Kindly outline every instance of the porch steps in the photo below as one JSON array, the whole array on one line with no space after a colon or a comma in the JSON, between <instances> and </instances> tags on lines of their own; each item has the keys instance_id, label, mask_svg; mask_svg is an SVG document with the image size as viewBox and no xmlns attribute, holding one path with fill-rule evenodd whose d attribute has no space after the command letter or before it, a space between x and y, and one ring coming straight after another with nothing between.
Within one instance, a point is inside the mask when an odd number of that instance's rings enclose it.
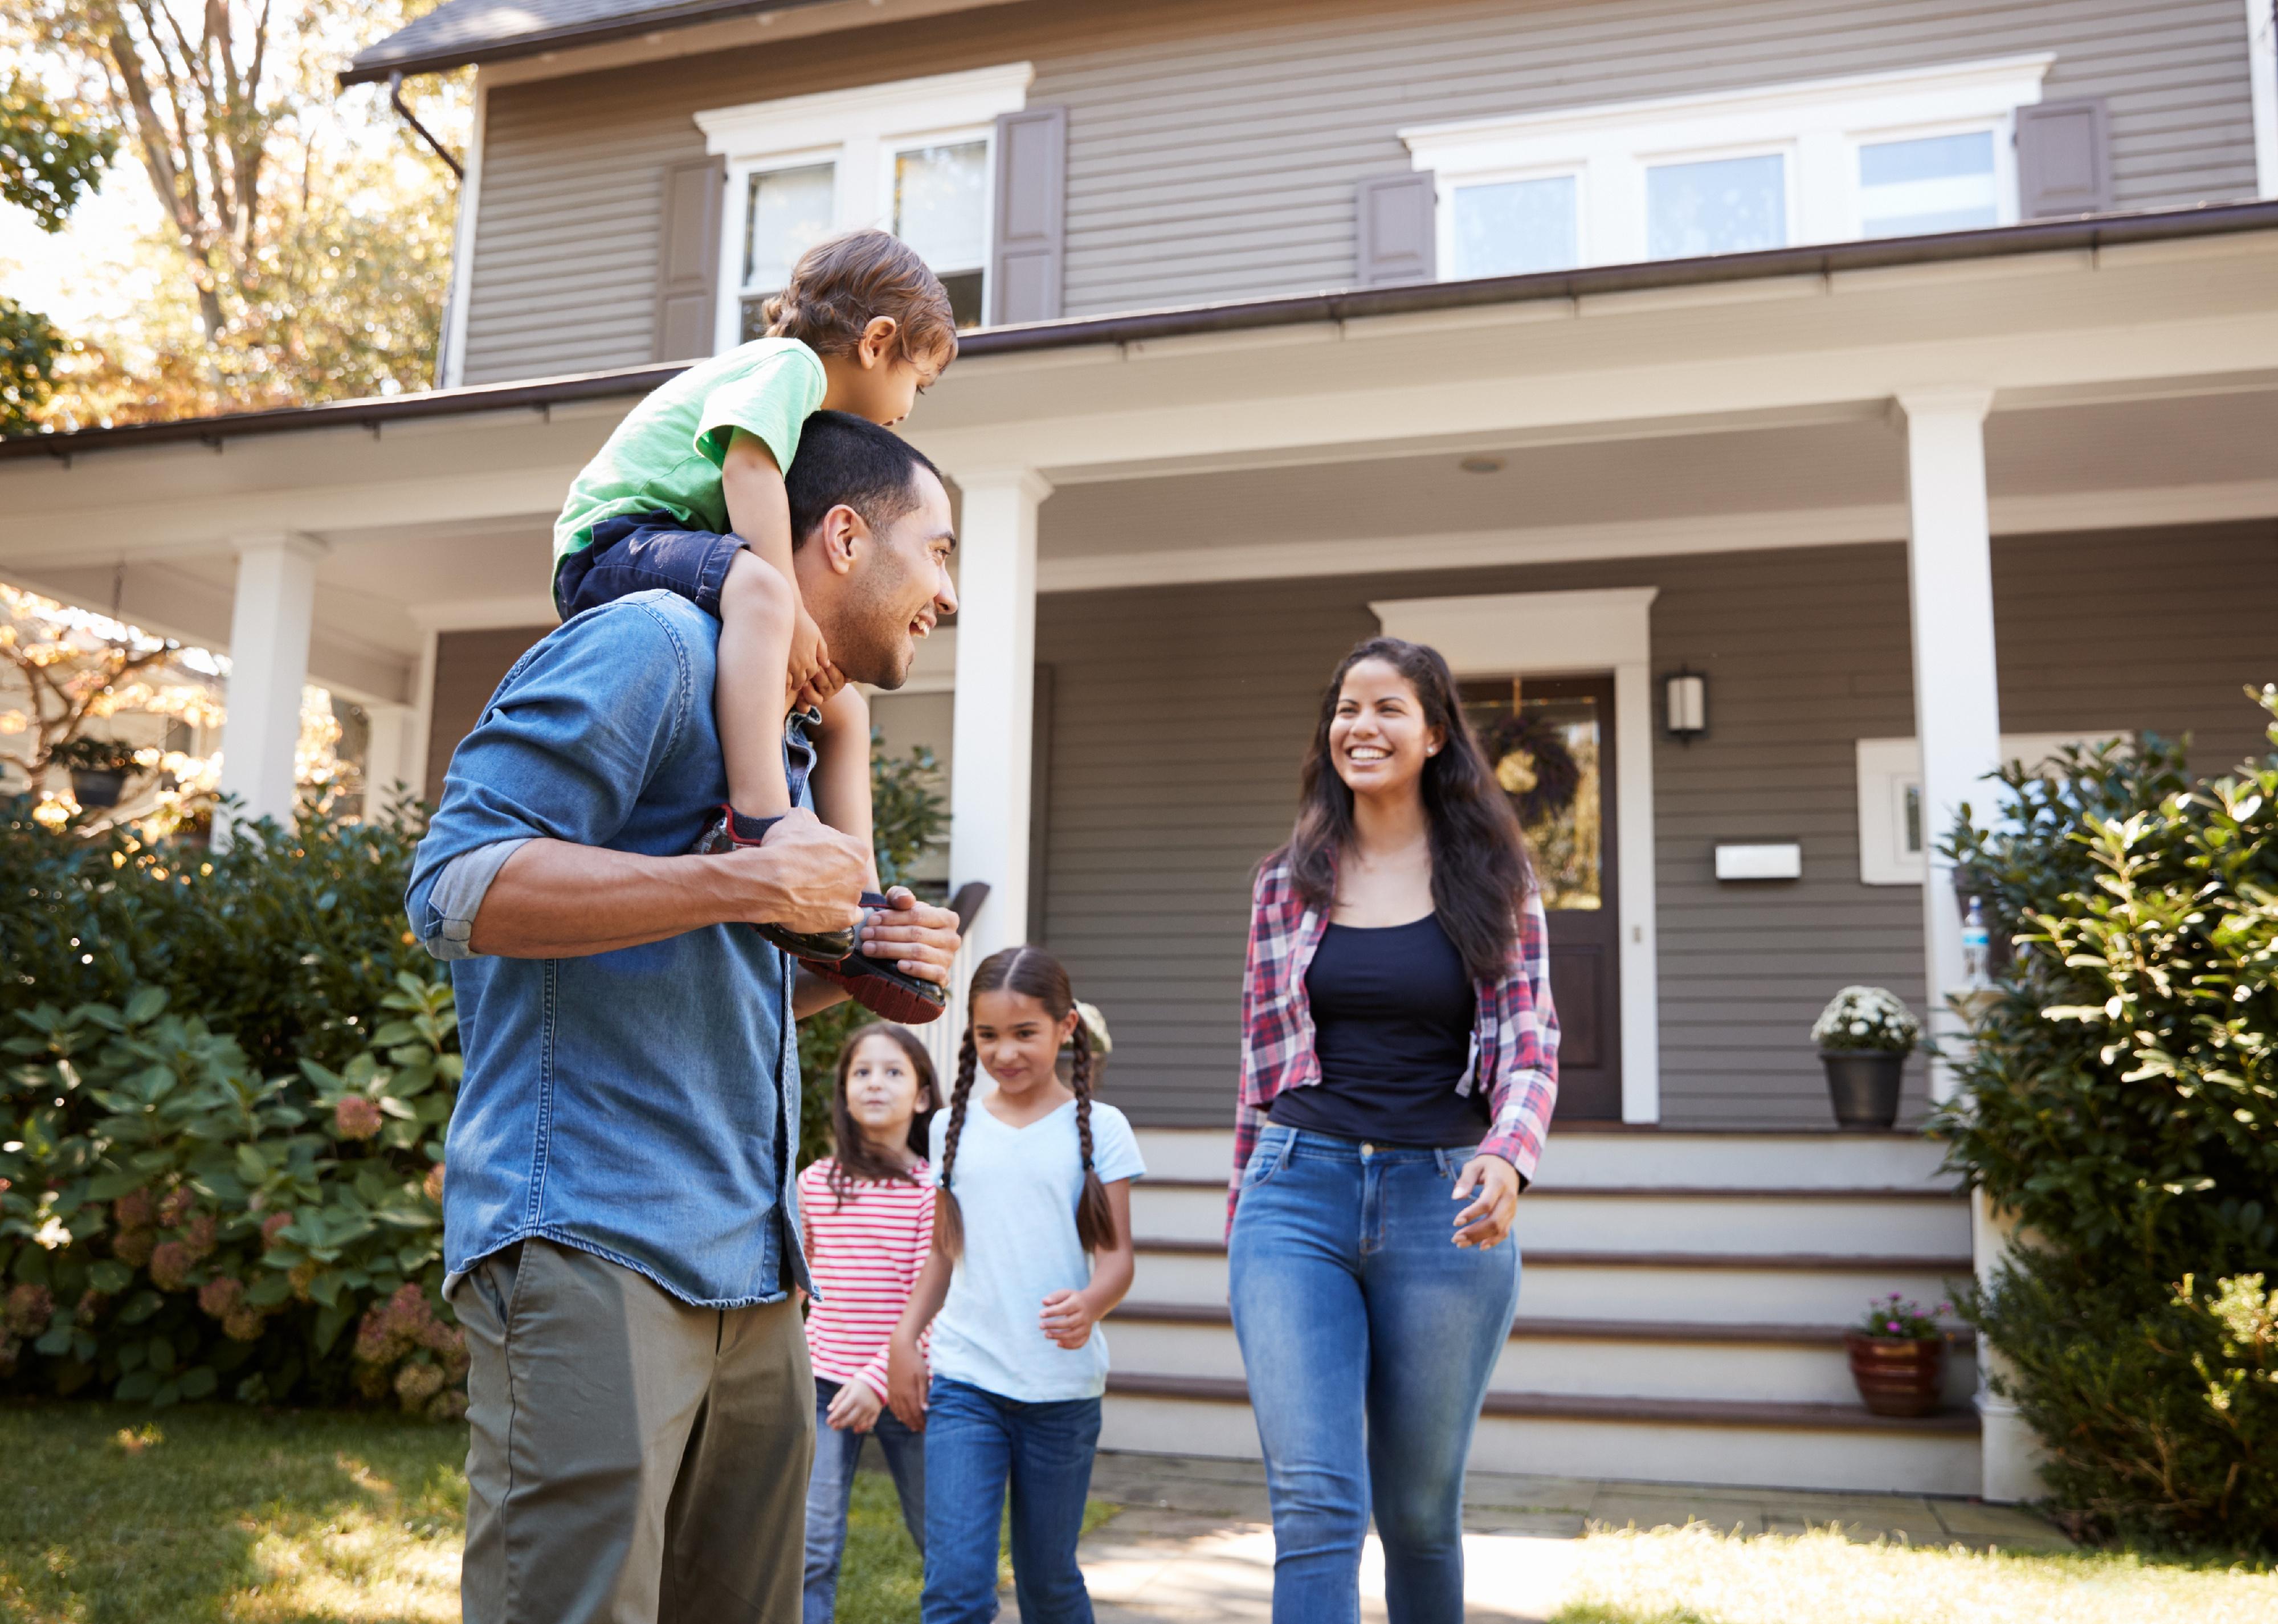
<instances>
[{"instance_id":1,"label":"porch steps","mask_svg":"<svg viewBox=\"0 0 2278 1624\"><path fill-rule=\"evenodd\" d=\"M1909 1137L1583 1130L1559 1131L1518 1213L1523 1268L1520 1314L1494 1372L1473 1449L1473 1467L1486 1470L1877 1491L1975 1493L1979 1486L1973 1343L1960 1332L1948 1359L1945 1410L1916 1422L1873 1416L1856 1402L1840 1334L1872 1298L1894 1291L1934 1304L1970 1272L1968 1208L1951 1183L1937 1175L1938 1147ZM1102 1444L1137 1451L1255 1457L1243 1367L1226 1305L1225 1182L1232 1137L1215 1130L1151 1130L1140 1134L1151 1176L1133 1187L1139 1266L1134 1291L1107 1326L1113 1361Z\"/></svg>"}]
</instances>

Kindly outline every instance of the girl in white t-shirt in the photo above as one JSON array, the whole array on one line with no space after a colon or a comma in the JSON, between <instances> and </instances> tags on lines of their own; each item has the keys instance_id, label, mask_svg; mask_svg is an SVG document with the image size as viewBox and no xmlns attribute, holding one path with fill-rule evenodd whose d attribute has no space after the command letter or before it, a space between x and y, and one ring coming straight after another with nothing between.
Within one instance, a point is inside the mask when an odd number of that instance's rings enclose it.
<instances>
[{"instance_id":1,"label":"girl in white t-shirt","mask_svg":"<svg viewBox=\"0 0 2278 1624\"><path fill-rule=\"evenodd\" d=\"M1109 1355L1097 1323L1128 1291L1134 1272L1128 1183L1145 1169L1124 1115L1092 1099L1092 1046L1064 969L1043 949L1023 946L992 955L975 970L968 1000L969 1018L949 1108L933 1120L929 1161L938 1171L933 1252L890 1343L889 1402L906 1425L924 1429L927 1484L923 1624L985 1624L995 1616L1000 1519L1010 1488L1012 1553L1020 1615L1028 1624L1089 1624L1093 1613L1075 1556L1098 1432ZM1055 1063L1062 1046L1073 1046L1072 1084L1060 1083ZM975 1069L986 1069L994 1088L975 1099ZM931 1323L930 1383L919 1340Z\"/></svg>"}]
</instances>

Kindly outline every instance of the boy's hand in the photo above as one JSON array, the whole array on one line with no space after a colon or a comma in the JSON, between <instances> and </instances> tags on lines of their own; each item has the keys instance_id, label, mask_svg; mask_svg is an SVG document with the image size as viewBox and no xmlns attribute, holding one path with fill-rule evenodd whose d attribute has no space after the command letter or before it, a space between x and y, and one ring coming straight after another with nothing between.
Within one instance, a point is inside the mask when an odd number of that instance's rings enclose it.
<instances>
[{"instance_id":1,"label":"boy's hand","mask_svg":"<svg viewBox=\"0 0 2278 1624\"><path fill-rule=\"evenodd\" d=\"M883 1407L883 1400L865 1383L854 1379L841 1385L826 1413L827 1422L832 1429L860 1434L870 1432Z\"/></svg>"},{"instance_id":2,"label":"boy's hand","mask_svg":"<svg viewBox=\"0 0 2278 1624\"><path fill-rule=\"evenodd\" d=\"M795 617L787 665L788 691L794 704L818 704L845 685L843 675L831 679L836 669L830 665L829 650L819 627L802 603Z\"/></svg>"},{"instance_id":3,"label":"boy's hand","mask_svg":"<svg viewBox=\"0 0 2278 1624\"><path fill-rule=\"evenodd\" d=\"M898 1332L889 1342L889 1403L897 1418L913 1431L922 1431L925 1427L927 1373L924 1359L915 1344Z\"/></svg>"},{"instance_id":4,"label":"boy's hand","mask_svg":"<svg viewBox=\"0 0 2278 1624\"><path fill-rule=\"evenodd\" d=\"M1063 1289L1051 1293L1043 1299L1041 1323L1045 1335L1059 1346L1070 1350L1081 1349L1088 1341L1097 1316L1083 1292Z\"/></svg>"}]
</instances>

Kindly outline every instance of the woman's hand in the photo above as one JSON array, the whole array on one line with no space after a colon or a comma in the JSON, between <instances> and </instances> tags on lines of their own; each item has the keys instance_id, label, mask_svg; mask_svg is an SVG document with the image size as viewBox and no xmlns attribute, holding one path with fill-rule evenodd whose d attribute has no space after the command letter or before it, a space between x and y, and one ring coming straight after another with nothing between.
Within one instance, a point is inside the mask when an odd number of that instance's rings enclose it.
<instances>
[{"instance_id":1,"label":"woman's hand","mask_svg":"<svg viewBox=\"0 0 2278 1624\"><path fill-rule=\"evenodd\" d=\"M921 1432L924 1429L927 1404L928 1371L914 1337L906 1337L898 1329L889 1342L889 1404L894 1414L911 1430ZM860 1387L860 1383L848 1383L848 1388Z\"/></svg>"},{"instance_id":2,"label":"woman's hand","mask_svg":"<svg viewBox=\"0 0 2278 1624\"><path fill-rule=\"evenodd\" d=\"M1478 1197L1455 1216L1455 1243L1459 1248L1493 1248L1507 1236L1513 1220L1521 1182L1513 1166L1500 1156L1482 1153L1465 1164L1454 1186L1453 1198L1461 1200L1477 1188Z\"/></svg>"},{"instance_id":3,"label":"woman's hand","mask_svg":"<svg viewBox=\"0 0 2278 1624\"><path fill-rule=\"evenodd\" d=\"M869 1432L875 1425L883 1406L883 1401L865 1382L851 1380L841 1385L826 1413L826 1421L832 1429L860 1434Z\"/></svg>"},{"instance_id":4,"label":"woman's hand","mask_svg":"<svg viewBox=\"0 0 2278 1624\"><path fill-rule=\"evenodd\" d=\"M1081 1349L1087 1343L1099 1314L1083 1291L1063 1290L1051 1292L1043 1301L1042 1327L1048 1338L1065 1350Z\"/></svg>"}]
</instances>

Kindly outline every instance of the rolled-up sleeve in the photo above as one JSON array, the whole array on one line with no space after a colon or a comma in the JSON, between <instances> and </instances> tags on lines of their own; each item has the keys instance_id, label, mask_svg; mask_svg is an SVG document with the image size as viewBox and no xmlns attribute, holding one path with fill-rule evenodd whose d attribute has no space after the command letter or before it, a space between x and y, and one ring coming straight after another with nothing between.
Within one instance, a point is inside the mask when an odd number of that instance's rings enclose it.
<instances>
[{"instance_id":1,"label":"rolled-up sleeve","mask_svg":"<svg viewBox=\"0 0 2278 1624\"><path fill-rule=\"evenodd\" d=\"M436 958L447 961L470 957L473 924L492 885L513 853L534 838L604 846L623 829L645 786L680 738L694 699L690 652L652 605L626 601L576 621L546 638L513 669L453 758L441 801L416 854L404 904L414 937Z\"/></svg>"}]
</instances>

